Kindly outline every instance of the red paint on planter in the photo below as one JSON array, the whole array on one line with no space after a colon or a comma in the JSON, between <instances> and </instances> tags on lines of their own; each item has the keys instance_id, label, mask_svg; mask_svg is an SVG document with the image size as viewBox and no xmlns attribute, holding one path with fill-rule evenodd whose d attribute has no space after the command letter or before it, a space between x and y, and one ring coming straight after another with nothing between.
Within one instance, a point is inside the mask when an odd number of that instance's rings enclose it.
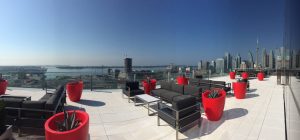
<instances>
[{"instance_id":1,"label":"red paint on planter","mask_svg":"<svg viewBox=\"0 0 300 140\"><path fill-rule=\"evenodd\" d=\"M83 87L83 81L79 81L77 82L72 82L68 83L66 87L67 89L67 93L70 100L74 102L80 101L81 95L82 95Z\"/></svg>"},{"instance_id":2,"label":"red paint on planter","mask_svg":"<svg viewBox=\"0 0 300 140\"><path fill-rule=\"evenodd\" d=\"M234 82L232 83L233 87L234 94L237 99L244 99L246 95L246 93L247 83L245 82Z\"/></svg>"},{"instance_id":3,"label":"red paint on planter","mask_svg":"<svg viewBox=\"0 0 300 140\"><path fill-rule=\"evenodd\" d=\"M225 102L226 92L224 90L220 90L220 92L221 96L217 98L208 98L208 96L211 92L209 89L202 94L202 99L203 103L204 111L206 115L208 120L213 121L217 121L221 119L223 112L225 104Z\"/></svg>"},{"instance_id":4,"label":"red paint on planter","mask_svg":"<svg viewBox=\"0 0 300 140\"><path fill-rule=\"evenodd\" d=\"M57 131L56 132L57 128L55 124L56 121L62 121L64 117L64 113L63 112L56 114L48 119L45 123L44 127L45 129L45 136L46 140L88 140L89 134L89 115L85 112L77 110L76 113L76 117L81 121L80 125L76 128L69 131L67 131L61 132ZM68 111L69 116L73 111Z\"/></svg>"},{"instance_id":5,"label":"red paint on planter","mask_svg":"<svg viewBox=\"0 0 300 140\"><path fill-rule=\"evenodd\" d=\"M264 73L260 72L257 74L257 77L259 81L263 81L264 79Z\"/></svg>"},{"instance_id":6,"label":"red paint on planter","mask_svg":"<svg viewBox=\"0 0 300 140\"><path fill-rule=\"evenodd\" d=\"M248 79L249 77L248 73L246 72L244 72L241 74L243 79Z\"/></svg>"},{"instance_id":7,"label":"red paint on planter","mask_svg":"<svg viewBox=\"0 0 300 140\"><path fill-rule=\"evenodd\" d=\"M176 78L178 85L188 85L188 78L187 78L183 76L179 76Z\"/></svg>"},{"instance_id":8,"label":"red paint on planter","mask_svg":"<svg viewBox=\"0 0 300 140\"><path fill-rule=\"evenodd\" d=\"M7 80L3 80L1 81L0 82L0 95L5 94L8 84L8 81Z\"/></svg>"},{"instance_id":9,"label":"red paint on planter","mask_svg":"<svg viewBox=\"0 0 300 140\"><path fill-rule=\"evenodd\" d=\"M230 79L235 79L235 77L236 73L234 72L230 72L229 75L230 75Z\"/></svg>"},{"instance_id":10,"label":"red paint on planter","mask_svg":"<svg viewBox=\"0 0 300 140\"><path fill-rule=\"evenodd\" d=\"M155 89L156 89L156 80L155 79L151 79L150 81L150 85L147 81L148 80L143 80L142 83L143 83L144 91L146 94L150 94L151 91Z\"/></svg>"}]
</instances>

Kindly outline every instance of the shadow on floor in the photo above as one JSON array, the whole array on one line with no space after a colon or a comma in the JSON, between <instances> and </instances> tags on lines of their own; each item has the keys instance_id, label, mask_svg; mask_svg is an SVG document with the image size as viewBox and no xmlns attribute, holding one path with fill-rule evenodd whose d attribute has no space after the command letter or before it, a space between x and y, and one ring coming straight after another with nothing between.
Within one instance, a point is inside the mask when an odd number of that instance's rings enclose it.
<instances>
[{"instance_id":1,"label":"shadow on floor","mask_svg":"<svg viewBox=\"0 0 300 140\"><path fill-rule=\"evenodd\" d=\"M105 105L105 103L100 101L89 100L85 99L82 99L78 102L77 103L84 105L96 107L103 106Z\"/></svg>"},{"instance_id":2,"label":"shadow on floor","mask_svg":"<svg viewBox=\"0 0 300 140\"><path fill-rule=\"evenodd\" d=\"M251 93L257 91L257 89L250 89L246 92Z\"/></svg>"},{"instance_id":3,"label":"shadow on floor","mask_svg":"<svg viewBox=\"0 0 300 140\"><path fill-rule=\"evenodd\" d=\"M245 96L246 100L248 98L252 98L260 96L257 94L246 94L246 98Z\"/></svg>"},{"instance_id":4,"label":"shadow on floor","mask_svg":"<svg viewBox=\"0 0 300 140\"><path fill-rule=\"evenodd\" d=\"M208 119L204 118L202 120L200 129L198 126L196 126L183 133L187 138L186 139L186 140L191 139L198 138L202 136L208 135L215 131L218 127L222 125L225 121L234 119L239 118L248 114L248 110L247 109L239 108L235 108L227 110L226 109L223 113L223 115L221 119L222 120L216 121L209 121Z\"/></svg>"},{"instance_id":5,"label":"shadow on floor","mask_svg":"<svg viewBox=\"0 0 300 140\"><path fill-rule=\"evenodd\" d=\"M85 111L85 108L74 106L70 105L66 105L64 106L65 110L78 110Z\"/></svg>"},{"instance_id":6,"label":"shadow on floor","mask_svg":"<svg viewBox=\"0 0 300 140\"><path fill-rule=\"evenodd\" d=\"M110 91L98 90L93 90L93 92L106 93L113 93Z\"/></svg>"}]
</instances>

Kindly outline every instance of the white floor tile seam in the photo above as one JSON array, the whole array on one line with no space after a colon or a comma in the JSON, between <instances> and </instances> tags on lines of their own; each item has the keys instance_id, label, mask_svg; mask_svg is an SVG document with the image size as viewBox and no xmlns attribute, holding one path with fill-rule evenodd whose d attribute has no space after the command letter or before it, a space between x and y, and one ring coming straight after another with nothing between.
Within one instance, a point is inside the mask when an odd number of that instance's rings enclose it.
<instances>
[{"instance_id":1,"label":"white floor tile seam","mask_svg":"<svg viewBox=\"0 0 300 140\"><path fill-rule=\"evenodd\" d=\"M272 99L272 97L274 93L275 92L271 92L272 94L270 95L272 95L269 99L268 103L268 107L264 114L264 118L261 126L260 129L258 136L257 140L258 139L260 139L262 133L261 132L264 126L265 118L266 120L266 114L267 116L269 106Z\"/></svg>"}]
</instances>

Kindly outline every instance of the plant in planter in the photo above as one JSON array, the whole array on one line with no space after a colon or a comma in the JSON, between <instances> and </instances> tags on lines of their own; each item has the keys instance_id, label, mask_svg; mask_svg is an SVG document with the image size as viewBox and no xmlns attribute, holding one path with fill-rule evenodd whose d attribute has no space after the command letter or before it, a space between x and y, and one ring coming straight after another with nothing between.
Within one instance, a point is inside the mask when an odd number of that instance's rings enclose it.
<instances>
[{"instance_id":1,"label":"plant in planter","mask_svg":"<svg viewBox=\"0 0 300 140\"><path fill-rule=\"evenodd\" d=\"M232 83L233 87L234 94L237 99L244 99L245 97L248 83L246 79L246 82L245 79L241 80L242 79L238 79L237 82L234 82Z\"/></svg>"},{"instance_id":2,"label":"plant in planter","mask_svg":"<svg viewBox=\"0 0 300 140\"><path fill-rule=\"evenodd\" d=\"M8 83L7 80L5 80L1 78L0 79L0 95L5 94L7 87Z\"/></svg>"},{"instance_id":3,"label":"plant in planter","mask_svg":"<svg viewBox=\"0 0 300 140\"><path fill-rule=\"evenodd\" d=\"M45 124L45 132L46 140L56 140L60 139L65 140L72 140L77 139L84 140L88 140L89 124L89 117L87 113L82 111L76 110L78 111L65 111L57 114L48 119Z\"/></svg>"},{"instance_id":4,"label":"plant in planter","mask_svg":"<svg viewBox=\"0 0 300 140\"><path fill-rule=\"evenodd\" d=\"M213 121L219 121L222 116L225 104L225 102L226 92L222 89L213 89L211 90L206 90L202 95L202 99L203 103L204 111L206 115L208 120Z\"/></svg>"},{"instance_id":5,"label":"plant in planter","mask_svg":"<svg viewBox=\"0 0 300 140\"><path fill-rule=\"evenodd\" d=\"M5 119L6 115L5 110L5 103L2 101L0 101L0 140L8 140L12 139L12 126L10 125L5 125Z\"/></svg>"},{"instance_id":6,"label":"plant in planter","mask_svg":"<svg viewBox=\"0 0 300 140\"><path fill-rule=\"evenodd\" d=\"M64 132L62 131L67 131L77 128L79 126L80 120L77 120L76 117L76 111L74 110L70 116L64 109L63 113L64 111L64 120L62 121L56 121L55 124L56 122L57 131Z\"/></svg>"}]
</instances>

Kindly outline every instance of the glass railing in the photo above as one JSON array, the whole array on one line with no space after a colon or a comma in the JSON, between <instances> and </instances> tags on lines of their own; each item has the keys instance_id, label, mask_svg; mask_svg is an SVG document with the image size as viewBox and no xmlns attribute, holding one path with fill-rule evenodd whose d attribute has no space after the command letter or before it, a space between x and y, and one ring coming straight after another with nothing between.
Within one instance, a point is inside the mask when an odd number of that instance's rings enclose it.
<instances>
[{"instance_id":1,"label":"glass railing","mask_svg":"<svg viewBox=\"0 0 300 140\"><path fill-rule=\"evenodd\" d=\"M102 74L101 72L97 73L97 72L92 73L80 72L57 72L35 73L9 72L0 72L2 78L8 80L9 86L10 87L33 88L49 89L53 89L60 85L64 85L69 82L74 81L82 80L84 83L84 89L88 89L92 90L99 89L114 89L123 88L125 82L128 77L123 73L117 74L113 73L109 74ZM162 71L140 72L142 71L132 73L130 79L135 81L139 81L142 87L142 81L149 77L157 80L157 85L160 85L160 81L164 80L171 81L175 81L178 76L183 75L183 73L173 73L167 71L161 70ZM208 79L212 77L216 77L228 75L226 72L222 74L205 74L201 75L202 79ZM184 73L187 78L193 78L196 76L192 73Z\"/></svg>"}]
</instances>

